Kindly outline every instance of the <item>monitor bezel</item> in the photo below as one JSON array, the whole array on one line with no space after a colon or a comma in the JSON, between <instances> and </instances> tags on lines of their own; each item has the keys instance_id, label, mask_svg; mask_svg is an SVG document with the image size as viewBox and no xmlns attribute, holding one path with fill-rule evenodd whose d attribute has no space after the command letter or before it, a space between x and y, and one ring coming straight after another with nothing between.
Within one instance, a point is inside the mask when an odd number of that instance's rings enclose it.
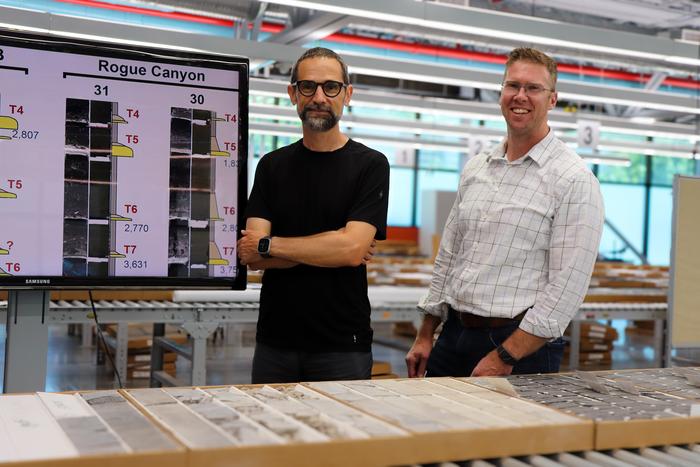
<instances>
[{"instance_id":1,"label":"monitor bezel","mask_svg":"<svg viewBox=\"0 0 700 467\"><path fill-rule=\"evenodd\" d=\"M115 44L110 42L101 42L56 35L29 34L0 28L0 46L14 47L83 55L104 56L109 58L135 60L179 65L238 71L239 75L238 150L238 178L237 237L239 240L245 220L245 211L247 200L249 61L247 57L209 53L192 52L162 48ZM33 275L0 276L0 290L27 289L47 289L51 290L68 289L211 289L245 290L247 283L247 268L236 258L236 277L216 277L192 278L153 276L108 277L76 277Z\"/></svg>"}]
</instances>

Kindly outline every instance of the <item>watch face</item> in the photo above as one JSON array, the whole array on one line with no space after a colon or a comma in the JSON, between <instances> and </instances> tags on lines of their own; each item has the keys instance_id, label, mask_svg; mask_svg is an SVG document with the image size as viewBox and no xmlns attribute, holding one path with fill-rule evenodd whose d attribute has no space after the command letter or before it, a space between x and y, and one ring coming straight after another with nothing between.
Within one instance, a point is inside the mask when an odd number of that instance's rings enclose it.
<instances>
[{"instance_id":1,"label":"watch face","mask_svg":"<svg viewBox=\"0 0 700 467\"><path fill-rule=\"evenodd\" d=\"M258 245L257 251L261 254L268 254L270 249L270 238L265 237L260 239Z\"/></svg>"}]
</instances>

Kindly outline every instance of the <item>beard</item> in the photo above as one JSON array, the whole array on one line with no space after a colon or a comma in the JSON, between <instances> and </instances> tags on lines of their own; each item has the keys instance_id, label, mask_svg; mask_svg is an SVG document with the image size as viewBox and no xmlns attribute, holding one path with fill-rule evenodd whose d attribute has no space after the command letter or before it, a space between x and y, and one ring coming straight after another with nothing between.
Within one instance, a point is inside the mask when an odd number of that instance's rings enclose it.
<instances>
[{"instance_id":1,"label":"beard","mask_svg":"<svg viewBox=\"0 0 700 467\"><path fill-rule=\"evenodd\" d=\"M340 115L336 115L330 107L321 105L309 104L299 112L299 116L304 126L305 126L314 131L325 132L333 128L340 121ZM310 111L326 112L326 115L312 116L308 115Z\"/></svg>"}]
</instances>

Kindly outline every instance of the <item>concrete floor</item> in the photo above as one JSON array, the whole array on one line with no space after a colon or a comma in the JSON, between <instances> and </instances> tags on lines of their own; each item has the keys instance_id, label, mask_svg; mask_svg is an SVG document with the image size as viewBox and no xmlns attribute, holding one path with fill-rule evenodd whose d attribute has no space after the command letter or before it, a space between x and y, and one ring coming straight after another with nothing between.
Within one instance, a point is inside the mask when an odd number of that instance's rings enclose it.
<instances>
[{"instance_id":1,"label":"concrete floor","mask_svg":"<svg viewBox=\"0 0 700 467\"><path fill-rule=\"evenodd\" d=\"M83 389L105 389L113 387L113 377L109 364L96 365L96 350L94 346L83 347L81 337L68 335L66 325L50 326L49 335L49 347L46 391L61 391ZM255 325L239 325L234 329L235 335L234 344L227 344L220 339L216 342L209 341L207 361L207 385L213 385L250 383L250 372L254 345ZM620 337L616 343L613 355L613 368L643 368L652 366L653 351L650 336L624 333L625 321L614 321L613 325L619 329ZM375 333L376 339L391 345L373 345L373 353L375 361L385 361L391 364L392 372L401 377L406 377L404 356L413 339L393 335L390 324L375 324ZM179 358L177 364L178 377L186 377L190 369L189 362ZM145 379L131 379L126 382L126 387L145 387L149 382ZM4 326L0 326L0 366L4 360ZM2 373L0 373L0 386L2 383Z\"/></svg>"}]
</instances>

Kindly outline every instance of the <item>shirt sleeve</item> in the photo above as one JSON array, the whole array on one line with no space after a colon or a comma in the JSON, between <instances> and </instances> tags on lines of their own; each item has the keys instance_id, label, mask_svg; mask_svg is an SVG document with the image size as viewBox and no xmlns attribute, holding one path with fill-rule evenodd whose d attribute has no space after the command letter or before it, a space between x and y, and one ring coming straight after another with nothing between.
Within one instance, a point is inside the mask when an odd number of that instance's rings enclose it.
<instances>
[{"instance_id":1,"label":"shirt sleeve","mask_svg":"<svg viewBox=\"0 0 700 467\"><path fill-rule=\"evenodd\" d=\"M458 193L446 221L437 255L435 259L432 277L428 293L419 300L418 307L419 312L440 317L442 321L446 321L448 313L447 290L448 286L447 281L453 273L458 252L463 241L464 231L459 224L461 201L464 193L466 177L463 172Z\"/></svg>"},{"instance_id":2,"label":"shirt sleeve","mask_svg":"<svg viewBox=\"0 0 700 467\"><path fill-rule=\"evenodd\" d=\"M252 190L247 203L245 214L246 219L253 217L261 218L272 221L272 212L270 208L269 190L270 186L268 182L269 178L269 155L265 155L259 162L256 168L255 176Z\"/></svg>"},{"instance_id":3,"label":"shirt sleeve","mask_svg":"<svg viewBox=\"0 0 700 467\"><path fill-rule=\"evenodd\" d=\"M604 212L603 201L598 181L592 173L583 171L583 175L574 179L565 193L553 219L550 242L548 283L545 287L544 292L526 314L520 325L522 330L534 335L545 338L554 338L561 337L583 301L588 290L592 272L597 257L604 221Z\"/></svg>"},{"instance_id":4,"label":"shirt sleeve","mask_svg":"<svg viewBox=\"0 0 700 467\"><path fill-rule=\"evenodd\" d=\"M362 178L359 182L359 186L356 197L348 216L348 221L361 221L366 222L376 227L377 231L374 237L378 240L382 240L386 239L386 234L389 188L389 178L390 170L388 161L383 154L375 152L376 156L372 158Z\"/></svg>"}]
</instances>

